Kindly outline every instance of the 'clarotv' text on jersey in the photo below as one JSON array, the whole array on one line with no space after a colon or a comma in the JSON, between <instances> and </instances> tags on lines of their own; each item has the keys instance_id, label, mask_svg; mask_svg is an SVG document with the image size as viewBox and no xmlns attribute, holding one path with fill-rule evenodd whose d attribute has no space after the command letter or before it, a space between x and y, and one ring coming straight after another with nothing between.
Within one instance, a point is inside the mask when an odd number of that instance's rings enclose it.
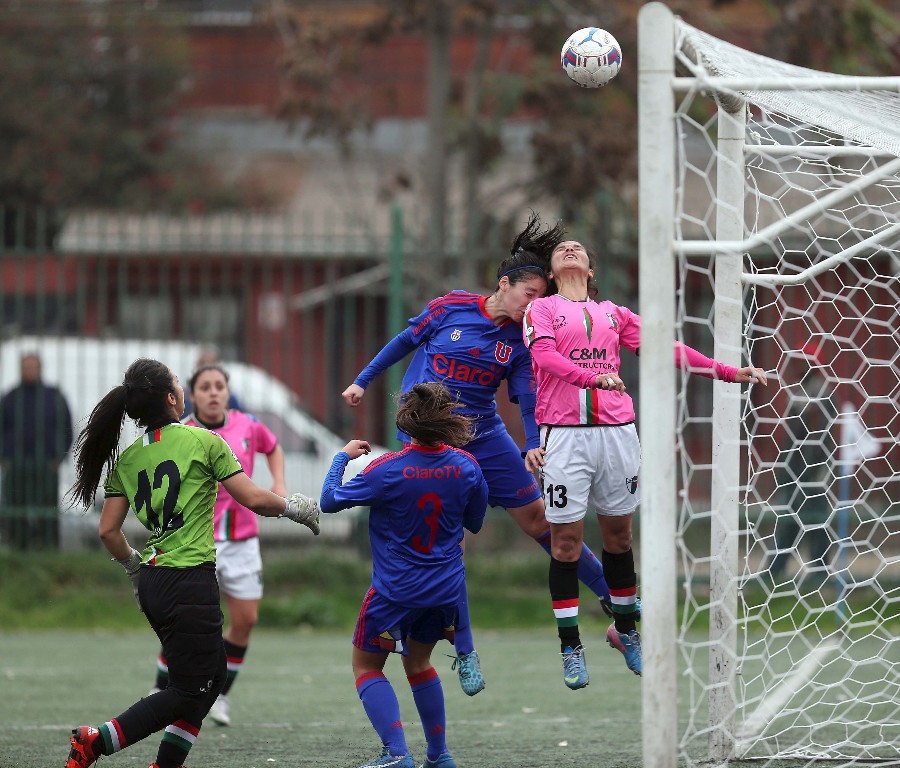
<instances>
[{"instance_id":1,"label":"'clarotv' text on jersey","mask_svg":"<svg viewBox=\"0 0 900 768\"><path fill-rule=\"evenodd\" d=\"M529 348L537 339L548 338L554 340L557 352L586 374L584 384L594 376L605 374L618 375L620 366L620 345L636 352L640 345L640 317L627 308L608 301L571 301L558 294L534 300L526 312L524 320L524 339ZM625 424L634 421L635 415L632 399L628 394L592 388L581 388L541 369L535 364L534 373L538 391L535 415L538 424L567 425Z\"/></svg>"},{"instance_id":2,"label":"'clarotv' text on jersey","mask_svg":"<svg viewBox=\"0 0 900 768\"><path fill-rule=\"evenodd\" d=\"M465 577L461 546L465 528L478 531L484 519L487 501L487 486L475 459L464 451L444 445L434 449L413 445L399 452L386 454L372 462L360 473L335 490L333 499L343 507L355 505L370 506L369 529L373 560L372 584L376 591L390 601L410 607L426 607L456 603Z\"/></svg>"},{"instance_id":3,"label":"'clarotv' text on jersey","mask_svg":"<svg viewBox=\"0 0 900 768\"><path fill-rule=\"evenodd\" d=\"M241 467L232 450L219 435L201 428L184 425L176 422L147 432L122 453L104 483L106 497L125 496L140 521L152 533L141 557L145 564L174 567L191 567L206 562L216 562L212 511L220 482L242 471Z\"/></svg>"},{"instance_id":4,"label":"'clarotv' text on jersey","mask_svg":"<svg viewBox=\"0 0 900 768\"><path fill-rule=\"evenodd\" d=\"M271 430L252 416L244 412L229 409L225 415L225 423L220 427L209 429L223 438L231 448L246 474L252 478L256 453L268 455L274 451L278 442ZM215 505L215 541L242 540L258 536L259 527L257 515L233 499L224 486L220 485ZM207 428L192 414L182 423L202 428Z\"/></svg>"}]
</instances>

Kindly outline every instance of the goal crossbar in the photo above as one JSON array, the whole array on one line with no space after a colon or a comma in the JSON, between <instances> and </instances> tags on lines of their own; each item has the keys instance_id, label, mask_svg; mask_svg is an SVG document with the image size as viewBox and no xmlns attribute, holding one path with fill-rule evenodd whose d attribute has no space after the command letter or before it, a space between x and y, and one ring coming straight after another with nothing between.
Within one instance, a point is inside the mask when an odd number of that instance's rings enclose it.
<instances>
[{"instance_id":1,"label":"goal crossbar","mask_svg":"<svg viewBox=\"0 0 900 768\"><path fill-rule=\"evenodd\" d=\"M893 157L894 155L876 147L836 145L829 144L813 145L746 144L743 149L744 153L748 154L772 157L782 156L828 158L833 157Z\"/></svg>"},{"instance_id":2,"label":"goal crossbar","mask_svg":"<svg viewBox=\"0 0 900 768\"><path fill-rule=\"evenodd\" d=\"M677 77L672 79L672 88L677 92L687 92L699 89L733 93L743 91L869 91L900 92L900 77L860 77L844 76L822 77L745 78L723 77Z\"/></svg>"}]
</instances>

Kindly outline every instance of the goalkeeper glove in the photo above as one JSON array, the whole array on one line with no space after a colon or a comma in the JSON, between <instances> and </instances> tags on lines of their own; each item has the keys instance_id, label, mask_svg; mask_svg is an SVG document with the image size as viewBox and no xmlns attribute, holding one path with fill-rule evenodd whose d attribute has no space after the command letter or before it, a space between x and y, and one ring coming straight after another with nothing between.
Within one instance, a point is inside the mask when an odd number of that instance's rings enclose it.
<instances>
[{"instance_id":1,"label":"goalkeeper glove","mask_svg":"<svg viewBox=\"0 0 900 768\"><path fill-rule=\"evenodd\" d=\"M140 573L141 559L141 554L133 548L129 557L122 559L112 558L123 567L131 581L134 595L136 601L139 609L142 610L139 598L138 589Z\"/></svg>"},{"instance_id":2,"label":"goalkeeper glove","mask_svg":"<svg viewBox=\"0 0 900 768\"><path fill-rule=\"evenodd\" d=\"M278 517L285 517L293 521L304 525L311 529L315 535L319 535L320 529L319 525L320 515L319 505L317 501L298 493L286 499L285 512Z\"/></svg>"}]
</instances>

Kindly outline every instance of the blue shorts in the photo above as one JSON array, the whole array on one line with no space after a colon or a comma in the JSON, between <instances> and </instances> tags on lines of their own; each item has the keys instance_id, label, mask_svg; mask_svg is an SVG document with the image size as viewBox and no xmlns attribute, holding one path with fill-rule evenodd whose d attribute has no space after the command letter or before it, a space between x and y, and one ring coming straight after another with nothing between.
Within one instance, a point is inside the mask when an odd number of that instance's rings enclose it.
<instances>
[{"instance_id":1,"label":"blue shorts","mask_svg":"<svg viewBox=\"0 0 900 768\"><path fill-rule=\"evenodd\" d=\"M542 497L541 487L535 477L526 467L519 448L507 431L499 417L494 417L498 423L491 428L491 422L479 424L478 436L471 442L463 446L464 450L474 456L478 462L488 486L489 494L488 500L490 505L505 508L515 508L524 506Z\"/></svg>"},{"instance_id":2,"label":"blue shorts","mask_svg":"<svg viewBox=\"0 0 900 768\"><path fill-rule=\"evenodd\" d=\"M410 638L424 644L432 644L444 639L452 640L458 613L457 604L433 607L410 608L387 600L370 587L363 601L354 634L353 645L361 650L373 652L395 652L407 655L405 639Z\"/></svg>"}]
</instances>

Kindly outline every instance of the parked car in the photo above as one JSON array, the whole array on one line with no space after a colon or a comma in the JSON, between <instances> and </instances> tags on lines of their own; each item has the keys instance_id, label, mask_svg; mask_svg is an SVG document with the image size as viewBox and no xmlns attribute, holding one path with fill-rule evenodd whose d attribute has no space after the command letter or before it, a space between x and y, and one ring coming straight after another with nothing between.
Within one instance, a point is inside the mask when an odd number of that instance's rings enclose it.
<instances>
[{"instance_id":1,"label":"parked car","mask_svg":"<svg viewBox=\"0 0 900 768\"><path fill-rule=\"evenodd\" d=\"M44 381L60 388L68 401L77 435L95 405L111 388L120 383L125 369L138 357L158 358L174 370L185 387L203 345L182 342L52 337L19 337L0 342L0 391L5 392L19 382L19 359L24 352L36 352L41 356ZM317 498L333 457L347 442L301 409L295 394L283 383L258 367L234 361L222 361L230 376L230 385L246 410L264 422L278 437L284 451L286 484L290 492L300 492ZM322 534L333 537L349 537L353 524L353 514L349 512L323 517ZM60 470L60 496L64 518L83 515L83 509L72 509L63 497L74 482L74 466L70 455ZM298 534L300 527L287 525L283 521L260 518L262 537L284 537ZM257 457L253 477L262 487L271 487L271 477L264 457ZM350 477L388 449L374 446L371 454L351 462L347 472ZM120 445L124 448L136 439L140 431L130 420L126 420ZM145 532L131 515L133 521L128 530L140 536ZM63 526L71 528L73 520L63 520Z\"/></svg>"}]
</instances>

